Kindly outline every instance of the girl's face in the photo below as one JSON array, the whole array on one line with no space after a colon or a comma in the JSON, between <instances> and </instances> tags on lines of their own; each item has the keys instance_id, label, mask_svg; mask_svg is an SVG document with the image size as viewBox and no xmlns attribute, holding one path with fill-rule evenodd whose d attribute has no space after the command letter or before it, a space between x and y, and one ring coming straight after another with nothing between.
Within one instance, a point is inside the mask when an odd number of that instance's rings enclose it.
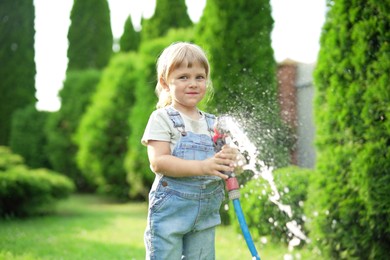
<instances>
[{"instance_id":1,"label":"girl's face","mask_svg":"<svg viewBox=\"0 0 390 260\"><path fill-rule=\"evenodd\" d=\"M178 109L189 110L196 108L197 104L202 100L206 92L207 79L206 70L201 64L197 63L192 64L191 68L188 67L186 62L179 67L171 71L166 83L162 78L162 85L166 91L169 91L172 99L172 103L174 107Z\"/></svg>"}]
</instances>

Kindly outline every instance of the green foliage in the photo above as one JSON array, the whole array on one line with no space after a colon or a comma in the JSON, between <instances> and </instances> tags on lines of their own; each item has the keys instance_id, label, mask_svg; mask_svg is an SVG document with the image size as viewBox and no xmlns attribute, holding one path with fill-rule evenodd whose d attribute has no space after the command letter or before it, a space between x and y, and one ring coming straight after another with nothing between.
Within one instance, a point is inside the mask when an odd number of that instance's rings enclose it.
<instances>
[{"instance_id":1,"label":"green foliage","mask_svg":"<svg viewBox=\"0 0 390 260\"><path fill-rule=\"evenodd\" d=\"M149 19L143 19L141 23L142 25L141 38L144 42L148 40L164 36L167 32L171 29L187 28L192 27L192 22L189 17L187 12L187 8L184 0L160 0L156 2L156 8L153 16Z\"/></svg>"},{"instance_id":2,"label":"green foliage","mask_svg":"<svg viewBox=\"0 0 390 260\"><path fill-rule=\"evenodd\" d=\"M183 29L179 30L172 30L164 37L141 43L139 52L140 58L138 63L140 65L138 73L142 75L136 85L135 94L135 102L132 110L128 118L131 131L128 142L128 151L125 160L125 168L127 172L127 179L130 184L130 197L142 197L146 198L150 187L154 179L154 175L150 169L146 149L140 142L146 126L149 116L155 108L157 102L157 98L155 94L155 87L157 82L156 67L156 60L159 55L167 46L176 41L191 41L193 38L193 31L190 29Z\"/></svg>"},{"instance_id":3,"label":"green foliage","mask_svg":"<svg viewBox=\"0 0 390 260\"><path fill-rule=\"evenodd\" d=\"M22 164L23 160L20 156L14 154L6 147L0 146L0 153L1 157L0 164L0 216L26 216L46 212L55 201L59 199L66 198L74 189L74 185L68 178L57 173L46 169L29 169Z\"/></svg>"},{"instance_id":4,"label":"green foliage","mask_svg":"<svg viewBox=\"0 0 390 260\"><path fill-rule=\"evenodd\" d=\"M70 15L71 23L68 34L69 47L67 52L68 60L68 70L78 70L91 68L98 69L104 68L108 63L111 57L113 50L113 37L111 28L109 7L107 1L108 0L75 0Z\"/></svg>"},{"instance_id":5,"label":"green foliage","mask_svg":"<svg viewBox=\"0 0 390 260\"><path fill-rule=\"evenodd\" d=\"M129 187L126 181L126 173L123 166L123 162L127 149L127 140L132 131L127 122L128 116L134 104L134 89L139 76L137 67L141 59L136 53L131 52L129 53L119 53L115 55L108 66L104 71L96 91L92 97L91 104L82 118L76 134L75 139L79 147L77 154L77 163L88 182L98 187L100 191L124 199L128 197L127 195Z\"/></svg>"},{"instance_id":6,"label":"green foliage","mask_svg":"<svg viewBox=\"0 0 390 260\"><path fill-rule=\"evenodd\" d=\"M271 188L270 184L262 178L250 180L241 190L241 197L240 201L249 228L254 239L259 239L264 236L270 238L273 243L287 243L292 239L291 232L285 224L294 220L301 229L301 231L307 234L307 231L304 226L305 220L303 205L307 198L309 181L312 174L312 170L300 168L293 166L283 168L279 168L273 172L274 180L277 189L281 197L278 201L283 204L291 207L292 213L291 219L287 214L280 210L278 206L271 201L270 197L275 195ZM238 221L234 220L232 223L236 230L240 229ZM236 218L232 207L230 211L231 218Z\"/></svg>"},{"instance_id":7,"label":"green foliage","mask_svg":"<svg viewBox=\"0 0 390 260\"><path fill-rule=\"evenodd\" d=\"M1 63L0 68L0 126L0 145L8 145L10 136L12 117L14 111L27 105L35 103L35 80L36 68L34 58L34 36L35 32L34 25L34 6L32 0L2 0L0 3L0 59Z\"/></svg>"},{"instance_id":8,"label":"green foliage","mask_svg":"<svg viewBox=\"0 0 390 260\"><path fill-rule=\"evenodd\" d=\"M24 158L18 154L12 153L9 147L4 146L0 146L0 172L3 172L13 167L23 166L24 164Z\"/></svg>"},{"instance_id":9,"label":"green foliage","mask_svg":"<svg viewBox=\"0 0 390 260\"><path fill-rule=\"evenodd\" d=\"M45 132L41 130L44 129L49 113L50 112L38 111L33 104L21 109L17 110L13 116L10 140L10 147L12 151L21 155L25 159L25 163L30 167L35 168L50 168L50 164L47 158L47 154L44 152L44 148L47 143L47 138Z\"/></svg>"},{"instance_id":10,"label":"green foliage","mask_svg":"<svg viewBox=\"0 0 390 260\"><path fill-rule=\"evenodd\" d=\"M54 170L63 174L71 178L75 183L78 189L82 191L90 191L95 187L86 182L77 166L75 156L76 158L77 147L73 139L75 133L81 118L90 102L91 96L94 92L101 77L101 72L93 69L83 71L69 71L65 80L63 89L59 93L62 103L60 110L50 114L48 120L45 132L48 139L47 144L45 148L46 154Z\"/></svg>"},{"instance_id":11,"label":"green foliage","mask_svg":"<svg viewBox=\"0 0 390 260\"><path fill-rule=\"evenodd\" d=\"M120 44L120 51L123 52L135 51L139 49L138 48L140 43L140 33L135 31L132 23L131 16L129 16L125 22L124 31L121 37L119 42Z\"/></svg>"},{"instance_id":12,"label":"green foliage","mask_svg":"<svg viewBox=\"0 0 390 260\"><path fill-rule=\"evenodd\" d=\"M315 106L317 129L317 180L311 189L318 190L310 199L310 212L316 212L311 226L313 239L328 257L336 259L386 259L390 248L390 194L388 190L390 183L390 156L388 147L390 143L390 85L389 74L385 72L390 70L390 21L389 16L390 6L388 2L378 1L329 1L330 7L321 39L321 48L315 75L316 95Z\"/></svg>"},{"instance_id":13,"label":"green foliage","mask_svg":"<svg viewBox=\"0 0 390 260\"><path fill-rule=\"evenodd\" d=\"M225 1L221 0L208 0L203 15L196 28L196 41L208 52L211 65L211 74L215 95L208 106L208 110L216 114L227 113L239 120L250 136L250 140L256 140L256 145L259 149L263 161L270 165L283 166L288 164L288 152L291 140L287 139L289 135L287 128L281 122L277 100L276 66L271 45L271 34L273 22L269 0L258 1L254 0Z\"/></svg>"}]
</instances>

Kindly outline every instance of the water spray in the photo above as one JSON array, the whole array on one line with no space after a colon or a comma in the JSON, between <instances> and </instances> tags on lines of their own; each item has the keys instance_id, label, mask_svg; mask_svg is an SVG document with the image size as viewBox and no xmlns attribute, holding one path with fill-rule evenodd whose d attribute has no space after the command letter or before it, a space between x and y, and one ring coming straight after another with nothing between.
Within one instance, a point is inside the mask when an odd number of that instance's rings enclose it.
<instances>
[{"instance_id":1,"label":"water spray","mask_svg":"<svg viewBox=\"0 0 390 260\"><path fill-rule=\"evenodd\" d=\"M268 182L272 191L271 197L269 195L269 200L277 206L281 212L284 212L291 220L293 215L291 206L284 204L280 201L281 197L276 186L272 172L273 172L273 167L267 166L263 161L258 159L258 150L254 144L249 139L246 133L243 131L241 126L230 116L223 116L217 118L213 140L216 151L220 151L223 145L228 144L235 146L241 151L245 151L247 161L245 165L243 165L243 170L247 170L251 171L255 174L253 178L257 179L257 178L261 177ZM232 200L238 220L248 246L254 259L260 259L258 256L248 229L246 222L244 218L239 200L240 194L238 182L233 172L223 172L230 177L226 181L226 186L229 193L229 199ZM292 233L292 238L289 242L289 249L290 251L303 240L309 243L310 241L302 231L295 220L292 220L286 224L286 228Z\"/></svg>"},{"instance_id":2,"label":"water spray","mask_svg":"<svg viewBox=\"0 0 390 260\"><path fill-rule=\"evenodd\" d=\"M226 187L228 191L228 195L233 204L237 218L238 218L239 224L247 245L252 255L252 259L256 260L260 260L260 257L257 251L250 233L242 210L241 205L239 198L240 198L239 184L234 172L222 172L228 176L228 179L226 179ZM228 127L230 117L219 117L217 120L214 131L213 141L215 146L215 151L219 152L225 144L229 144L231 140L231 134Z\"/></svg>"}]
</instances>

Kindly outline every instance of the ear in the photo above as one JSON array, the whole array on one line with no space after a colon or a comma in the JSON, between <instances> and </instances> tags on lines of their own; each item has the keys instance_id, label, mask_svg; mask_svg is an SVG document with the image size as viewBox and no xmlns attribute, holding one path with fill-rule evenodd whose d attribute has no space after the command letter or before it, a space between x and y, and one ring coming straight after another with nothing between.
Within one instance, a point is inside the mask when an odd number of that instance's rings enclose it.
<instances>
[{"instance_id":1,"label":"ear","mask_svg":"<svg viewBox=\"0 0 390 260\"><path fill-rule=\"evenodd\" d=\"M159 80L160 85L162 86L164 90L168 92L170 91L169 86L163 78L162 76Z\"/></svg>"}]
</instances>

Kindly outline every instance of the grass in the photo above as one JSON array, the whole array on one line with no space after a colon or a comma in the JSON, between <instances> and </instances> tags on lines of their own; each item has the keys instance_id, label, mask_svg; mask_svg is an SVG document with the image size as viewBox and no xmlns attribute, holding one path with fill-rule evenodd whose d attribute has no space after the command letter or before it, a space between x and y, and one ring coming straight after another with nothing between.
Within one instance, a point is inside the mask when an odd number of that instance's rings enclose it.
<instances>
[{"instance_id":1,"label":"grass","mask_svg":"<svg viewBox=\"0 0 390 260\"><path fill-rule=\"evenodd\" d=\"M54 213L49 215L25 219L0 219L0 259L15 260L60 259L84 260L91 259L132 259L136 260L145 258L143 239L143 234L146 222L147 210L147 203L131 203L119 204L97 196L81 195L74 195L69 199L59 203ZM217 254L216 259L252 259L243 238L230 227L220 226L217 230L216 246ZM264 245L258 244L257 248L262 259L281 259L288 252L286 248L269 244ZM295 253L303 255L299 259L320 259L317 257L313 258L307 257L309 252L301 250Z\"/></svg>"}]
</instances>

